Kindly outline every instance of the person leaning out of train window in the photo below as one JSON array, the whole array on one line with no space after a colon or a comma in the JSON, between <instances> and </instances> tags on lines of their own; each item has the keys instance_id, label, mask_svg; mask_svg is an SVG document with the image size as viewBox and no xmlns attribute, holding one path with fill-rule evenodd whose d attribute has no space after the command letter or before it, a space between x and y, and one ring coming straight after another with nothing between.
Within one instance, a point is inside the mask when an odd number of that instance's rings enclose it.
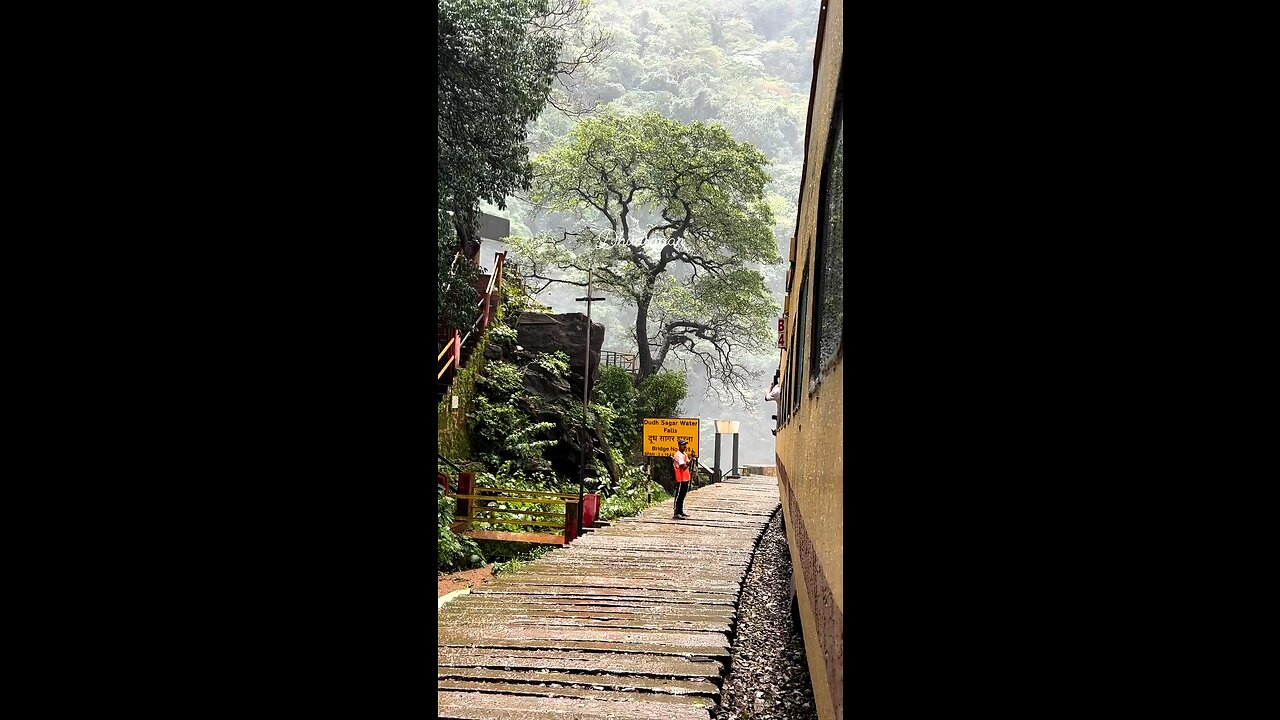
<instances>
[{"instance_id":1,"label":"person leaning out of train window","mask_svg":"<svg viewBox=\"0 0 1280 720\"><path fill-rule=\"evenodd\" d=\"M678 449L672 456L676 483L673 519L686 519L690 518L683 512L683 503L689 489L691 477L691 458L686 454L688 442L684 439L678 439Z\"/></svg>"},{"instance_id":2,"label":"person leaning out of train window","mask_svg":"<svg viewBox=\"0 0 1280 720\"><path fill-rule=\"evenodd\" d=\"M777 401L780 397L780 388L779 371L775 371L772 383L765 397L766 401Z\"/></svg>"}]
</instances>

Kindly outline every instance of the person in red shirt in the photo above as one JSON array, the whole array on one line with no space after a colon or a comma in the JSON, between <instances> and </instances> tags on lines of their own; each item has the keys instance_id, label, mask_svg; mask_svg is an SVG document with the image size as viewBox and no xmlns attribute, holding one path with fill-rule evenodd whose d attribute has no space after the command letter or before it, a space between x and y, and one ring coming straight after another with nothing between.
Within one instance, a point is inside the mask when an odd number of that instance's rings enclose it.
<instances>
[{"instance_id":1,"label":"person in red shirt","mask_svg":"<svg viewBox=\"0 0 1280 720\"><path fill-rule=\"evenodd\" d=\"M691 460L686 453L688 442L682 438L678 442L678 450L672 456L675 475L676 487L673 519L688 519L683 510L683 501L689 490L691 475Z\"/></svg>"}]
</instances>

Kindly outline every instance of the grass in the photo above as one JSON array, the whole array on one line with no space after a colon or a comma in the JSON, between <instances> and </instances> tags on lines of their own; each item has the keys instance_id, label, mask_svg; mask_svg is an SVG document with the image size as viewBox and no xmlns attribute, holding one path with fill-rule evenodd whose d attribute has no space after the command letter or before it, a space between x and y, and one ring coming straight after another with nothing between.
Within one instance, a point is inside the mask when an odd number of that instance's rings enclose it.
<instances>
[{"instance_id":1,"label":"grass","mask_svg":"<svg viewBox=\"0 0 1280 720\"><path fill-rule=\"evenodd\" d=\"M525 551L516 551L514 555L504 562L497 564L494 569L494 575L504 574L517 572L523 569L527 564L541 557L551 551L554 548L546 547L535 547Z\"/></svg>"}]
</instances>

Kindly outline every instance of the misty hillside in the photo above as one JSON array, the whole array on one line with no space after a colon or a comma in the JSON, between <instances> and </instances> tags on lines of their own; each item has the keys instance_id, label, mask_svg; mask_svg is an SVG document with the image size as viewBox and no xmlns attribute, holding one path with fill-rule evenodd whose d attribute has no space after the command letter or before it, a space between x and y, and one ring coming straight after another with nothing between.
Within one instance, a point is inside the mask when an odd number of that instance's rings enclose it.
<instances>
[{"instance_id":1,"label":"misty hillside","mask_svg":"<svg viewBox=\"0 0 1280 720\"><path fill-rule=\"evenodd\" d=\"M626 114L651 111L685 122L697 120L722 124L737 140L753 143L770 160L768 198L776 219L774 233L780 254L785 260L795 226L819 0L590 0L588 27L609 33L612 43L606 56L575 74L567 99L582 109L597 104ZM715 418L742 420L740 462L750 464L774 463L773 415L776 405L763 399L780 358L778 349L748 356L743 363L758 376L758 390L747 407L709 387L700 367L685 367L690 392L682 407L683 416L702 418L703 462L711 465ZM634 310L613 297L592 307L593 320L606 324L605 350L634 352ZM524 236L555 232L571 218L538 215L523 199L511 197L503 210L486 206L486 211L511 219L513 235ZM536 155L567 135L578 120L548 106L529 128L530 155ZM537 298L557 312L585 312L585 304L572 301L582 290L554 284ZM786 261L759 268L780 306L783 298ZM487 265L501 245L486 242L482 257ZM725 443L725 466L731 446ZM667 370L682 370L678 362Z\"/></svg>"}]
</instances>

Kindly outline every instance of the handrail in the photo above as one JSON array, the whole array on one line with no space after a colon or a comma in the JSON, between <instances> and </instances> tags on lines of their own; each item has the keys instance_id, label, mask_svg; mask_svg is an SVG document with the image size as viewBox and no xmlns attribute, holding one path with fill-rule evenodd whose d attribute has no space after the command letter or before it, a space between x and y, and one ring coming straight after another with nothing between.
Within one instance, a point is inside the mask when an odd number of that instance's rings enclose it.
<instances>
[{"instance_id":1,"label":"handrail","mask_svg":"<svg viewBox=\"0 0 1280 720\"><path fill-rule=\"evenodd\" d=\"M491 302L494 289L505 263L506 252L495 253L495 267L490 276L486 290L477 302L477 308L483 309L487 302ZM477 316L465 335L462 335L460 341L456 332L445 347L438 355L437 362L441 361L456 341L459 349L465 348L470 337L484 319L484 314L482 310ZM451 357L437 374L438 382L452 365L455 358ZM454 265L461 256L460 252L454 255ZM450 267L452 271L453 264Z\"/></svg>"},{"instance_id":2,"label":"handrail","mask_svg":"<svg viewBox=\"0 0 1280 720\"><path fill-rule=\"evenodd\" d=\"M450 356L444 367L439 371L437 378L438 382L442 378L443 374L454 364L455 358L452 354Z\"/></svg>"},{"instance_id":3,"label":"handrail","mask_svg":"<svg viewBox=\"0 0 1280 720\"><path fill-rule=\"evenodd\" d=\"M487 295L492 293L497 279L501 271L501 267L505 259L505 254L501 253L495 253L495 267L490 277L486 292Z\"/></svg>"},{"instance_id":4,"label":"handrail","mask_svg":"<svg viewBox=\"0 0 1280 720\"><path fill-rule=\"evenodd\" d=\"M445 347L439 354L437 360L438 362L443 359L445 354L452 346L457 339L456 335L450 338L449 343Z\"/></svg>"},{"instance_id":5,"label":"handrail","mask_svg":"<svg viewBox=\"0 0 1280 720\"><path fill-rule=\"evenodd\" d=\"M513 493L530 495L549 496L571 498L575 499L579 496L575 493L559 493L543 491L531 491L515 489L499 488L477 486L475 489L478 492L482 491L504 493Z\"/></svg>"},{"instance_id":6,"label":"handrail","mask_svg":"<svg viewBox=\"0 0 1280 720\"><path fill-rule=\"evenodd\" d=\"M453 468L459 473L463 472L461 468L456 464L447 458L442 455L438 453L438 460L443 462Z\"/></svg>"},{"instance_id":7,"label":"handrail","mask_svg":"<svg viewBox=\"0 0 1280 720\"><path fill-rule=\"evenodd\" d=\"M488 511L493 512L505 512L523 515L533 515L561 518L565 515L563 510L553 512L547 511L534 511L521 509L499 508L494 508L486 506L479 506L473 509L476 512Z\"/></svg>"},{"instance_id":8,"label":"handrail","mask_svg":"<svg viewBox=\"0 0 1280 720\"><path fill-rule=\"evenodd\" d=\"M490 295L493 291L495 283L497 276L497 269L495 266L495 270L490 276L488 284L486 288L485 295Z\"/></svg>"},{"instance_id":9,"label":"handrail","mask_svg":"<svg viewBox=\"0 0 1280 720\"><path fill-rule=\"evenodd\" d=\"M476 329L483 317L483 315L478 315L476 319L468 330L467 334L462 337L459 347L465 347L466 343L470 336ZM482 299L481 304L485 301Z\"/></svg>"},{"instance_id":10,"label":"handrail","mask_svg":"<svg viewBox=\"0 0 1280 720\"><path fill-rule=\"evenodd\" d=\"M499 501L522 504L540 504L561 505L578 503L576 496L571 498L516 498L487 495L460 494L455 496L457 499L483 501ZM507 509L502 511L519 513L524 511L511 509Z\"/></svg>"},{"instance_id":11,"label":"handrail","mask_svg":"<svg viewBox=\"0 0 1280 720\"><path fill-rule=\"evenodd\" d=\"M467 516L455 516L455 519L468 522L473 522L503 525L520 525L541 527L564 528L566 524L562 523L537 521L522 521L500 518L478 518L472 515Z\"/></svg>"},{"instance_id":12,"label":"handrail","mask_svg":"<svg viewBox=\"0 0 1280 720\"><path fill-rule=\"evenodd\" d=\"M564 528L566 543L581 536L580 523L580 501L576 494L480 486L473 484L475 476L468 476L454 497L459 504L459 514L454 518L465 523L475 523L552 528ZM539 506L563 506L565 510L558 512L520 509L512 505ZM500 502L506 506L501 508L494 506ZM533 520L513 518L530 518L537 518Z\"/></svg>"}]
</instances>

